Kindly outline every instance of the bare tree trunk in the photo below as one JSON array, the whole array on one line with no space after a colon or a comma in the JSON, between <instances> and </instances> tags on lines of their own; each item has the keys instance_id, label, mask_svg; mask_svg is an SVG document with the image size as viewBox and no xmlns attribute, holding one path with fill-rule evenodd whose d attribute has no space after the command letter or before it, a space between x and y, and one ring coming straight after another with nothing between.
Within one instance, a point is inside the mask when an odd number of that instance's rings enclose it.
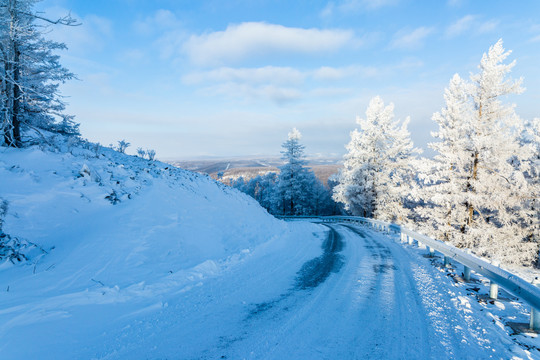
<instances>
[{"instance_id":1,"label":"bare tree trunk","mask_svg":"<svg viewBox=\"0 0 540 360\"><path fill-rule=\"evenodd\" d=\"M472 185L471 183L477 179L478 164L479 160L479 156L478 152L475 152L474 156L472 173L471 176L470 180L468 184L468 189L470 192L474 190ZM469 225L471 225L473 221L474 209L474 208L473 204L469 201L467 206L468 210L468 214L467 223Z\"/></svg>"},{"instance_id":2,"label":"bare tree trunk","mask_svg":"<svg viewBox=\"0 0 540 360\"><path fill-rule=\"evenodd\" d=\"M477 177L479 160L479 152L475 150L473 157L473 161L472 172L467 185L467 192L474 192L473 182L476 181ZM474 210L474 205L469 201L467 204L467 209L468 213L467 220L467 225L471 226L473 222ZM480 104L478 111L478 118L479 122L482 122L482 104Z\"/></svg>"},{"instance_id":3,"label":"bare tree trunk","mask_svg":"<svg viewBox=\"0 0 540 360\"><path fill-rule=\"evenodd\" d=\"M20 115L20 105L22 93L20 87L19 83L20 79L20 68L19 64L20 54L16 43L13 45L14 51L13 77L14 82L13 91L13 104L12 117L13 137L13 141L10 145L14 147L19 147L21 144L20 126L21 122Z\"/></svg>"},{"instance_id":4,"label":"bare tree trunk","mask_svg":"<svg viewBox=\"0 0 540 360\"><path fill-rule=\"evenodd\" d=\"M21 143L20 126L20 104L22 93L20 86L20 51L17 45L17 40L15 35L17 23L16 6L16 0L11 0L8 5L10 16L10 25L9 44L7 44L3 55L5 64L5 93L4 126L4 140L7 145L13 147L19 147Z\"/></svg>"}]
</instances>

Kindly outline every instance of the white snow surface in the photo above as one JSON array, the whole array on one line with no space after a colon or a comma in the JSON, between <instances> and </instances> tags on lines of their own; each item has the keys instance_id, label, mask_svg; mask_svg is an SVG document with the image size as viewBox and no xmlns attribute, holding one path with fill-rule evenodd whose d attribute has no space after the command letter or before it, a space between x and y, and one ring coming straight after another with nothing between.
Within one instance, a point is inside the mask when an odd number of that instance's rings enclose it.
<instances>
[{"instance_id":1,"label":"white snow surface","mask_svg":"<svg viewBox=\"0 0 540 360\"><path fill-rule=\"evenodd\" d=\"M39 245L46 253L33 248L26 263L14 265L6 261L0 265L0 359L37 358L92 358L98 354L107 332L129 324L131 319L158 311L167 306L169 298L200 284L203 279L219 275L227 268L239 262L260 246L298 237L313 238L309 223L294 228L272 217L250 197L220 184L205 176L182 170L163 163L149 161L102 148L98 159L92 151L76 147L69 153L44 152L38 149L0 149L0 198L8 201L9 206L3 229L6 233ZM121 202L114 205L105 198L114 191Z\"/></svg>"},{"instance_id":2,"label":"white snow surface","mask_svg":"<svg viewBox=\"0 0 540 360\"><path fill-rule=\"evenodd\" d=\"M301 221L286 223L270 216L250 197L216 183L208 177L104 149L98 158L90 151L74 147L70 153L50 153L33 148L22 150L0 148L0 197L10 203L3 230L9 234L39 245L44 250L32 249L27 263L15 265L5 261L0 267L0 359L432 359L540 359L539 342L535 334L512 335L509 322L528 322L528 306L514 299L494 301L484 300L489 288L482 277L469 284L453 281L460 267L442 268L439 259L424 258L424 250L399 244L397 236L389 236L364 227L327 226ZM121 201L114 205L105 198L114 191Z\"/></svg>"}]
</instances>

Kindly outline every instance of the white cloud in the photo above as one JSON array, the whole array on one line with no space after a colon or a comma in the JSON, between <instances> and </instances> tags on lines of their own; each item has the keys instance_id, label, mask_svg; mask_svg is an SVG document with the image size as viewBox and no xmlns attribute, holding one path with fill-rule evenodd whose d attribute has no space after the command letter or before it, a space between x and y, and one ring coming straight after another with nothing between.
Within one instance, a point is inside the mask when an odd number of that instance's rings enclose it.
<instances>
[{"instance_id":1,"label":"white cloud","mask_svg":"<svg viewBox=\"0 0 540 360\"><path fill-rule=\"evenodd\" d=\"M311 72L312 77L316 80L325 81L337 81L345 79L351 79L360 78L364 79L369 78L378 78L391 75L404 70L407 70L424 67L424 63L420 60L416 58L404 58L401 62L384 66L375 67L375 66L352 65L343 67L333 67L323 66Z\"/></svg>"},{"instance_id":2,"label":"white cloud","mask_svg":"<svg viewBox=\"0 0 540 360\"><path fill-rule=\"evenodd\" d=\"M140 63L145 60L146 56L146 52L140 49L128 49L121 52L120 53L117 57L119 60L125 63L132 64L136 64Z\"/></svg>"},{"instance_id":3,"label":"white cloud","mask_svg":"<svg viewBox=\"0 0 540 360\"><path fill-rule=\"evenodd\" d=\"M425 38L431 34L435 30L432 28L424 27L420 27L412 31L402 30L396 33L391 43L391 48L408 49L413 49L420 48L423 44Z\"/></svg>"},{"instance_id":4,"label":"white cloud","mask_svg":"<svg viewBox=\"0 0 540 360\"><path fill-rule=\"evenodd\" d=\"M169 59L180 55L182 46L186 39L187 35L182 23L172 11L165 9L160 9L143 19L135 21L132 25L133 29L137 34L155 39L152 44L157 48L157 52L161 58Z\"/></svg>"},{"instance_id":5,"label":"white cloud","mask_svg":"<svg viewBox=\"0 0 540 360\"><path fill-rule=\"evenodd\" d=\"M499 24L499 20L489 20L484 22L480 21L479 17L475 15L466 15L452 24L447 28L445 33L447 37L455 37L467 33L481 34L491 32L496 29Z\"/></svg>"},{"instance_id":6,"label":"white cloud","mask_svg":"<svg viewBox=\"0 0 540 360\"><path fill-rule=\"evenodd\" d=\"M156 45L159 52L159 54L162 58L167 59L174 57L179 56L181 52L181 49L188 35L181 29L171 29L166 31L160 36L157 39L154 44Z\"/></svg>"},{"instance_id":7,"label":"white cloud","mask_svg":"<svg viewBox=\"0 0 540 360\"><path fill-rule=\"evenodd\" d=\"M289 67L282 67L268 66L257 68L241 68L223 67L206 71L198 71L186 74L181 78L184 84L197 87L197 92L206 96L225 96L240 99L241 101L262 100L270 101L280 105L298 100L303 98L345 95L351 92L350 82L359 79L388 77L397 72L414 68L421 68L424 64L417 58L406 58L399 62L394 64L379 67L359 65L358 64L341 67L324 66L313 69L302 70ZM327 87L330 82L343 82L339 85L346 87Z\"/></svg>"},{"instance_id":8,"label":"white cloud","mask_svg":"<svg viewBox=\"0 0 540 360\"><path fill-rule=\"evenodd\" d=\"M324 66L314 71L314 76L316 79L325 80L339 80L345 77L347 72L343 69L332 67Z\"/></svg>"},{"instance_id":9,"label":"white cloud","mask_svg":"<svg viewBox=\"0 0 540 360\"><path fill-rule=\"evenodd\" d=\"M499 21L497 20L491 20L481 24L478 29L478 32L481 33L486 33L491 32L495 30L499 24Z\"/></svg>"},{"instance_id":10,"label":"white cloud","mask_svg":"<svg viewBox=\"0 0 540 360\"><path fill-rule=\"evenodd\" d=\"M398 4L401 0L344 0L336 3L332 1L328 2L326 6L321 10L320 15L322 17L329 17L333 15L336 11L342 14L346 14L355 13L362 11L372 11L388 6L393 6Z\"/></svg>"},{"instance_id":11,"label":"white cloud","mask_svg":"<svg viewBox=\"0 0 540 360\"><path fill-rule=\"evenodd\" d=\"M219 65L238 62L251 57L259 57L272 54L289 53L309 54L331 52L338 50L353 40L353 32L345 30L329 30L294 28L258 22L249 22L236 25L229 25L226 30L200 35L192 35L184 44L183 49L194 63L200 65Z\"/></svg>"},{"instance_id":12,"label":"white cloud","mask_svg":"<svg viewBox=\"0 0 540 360\"><path fill-rule=\"evenodd\" d=\"M135 21L133 25L134 30L140 34L146 35L150 35L160 30L167 29L171 29L179 27L181 24L174 13L169 10L165 9L160 9L150 16L149 16L142 20Z\"/></svg>"},{"instance_id":13,"label":"white cloud","mask_svg":"<svg viewBox=\"0 0 540 360\"><path fill-rule=\"evenodd\" d=\"M339 81L344 79L376 77L384 73L387 73L398 68L403 68L402 63L394 66L381 69L370 66L353 65L344 67L333 67L325 66L312 70L307 70L303 71L289 67L280 67L268 66L257 68L240 68L222 67L217 69L206 71L200 71L187 74L182 77L183 84L191 85L198 85L208 83L235 84L239 86L265 86L269 85L280 86L301 86L305 85L305 80L311 79L317 81Z\"/></svg>"},{"instance_id":14,"label":"white cloud","mask_svg":"<svg viewBox=\"0 0 540 360\"><path fill-rule=\"evenodd\" d=\"M266 66L259 68L236 68L224 67L208 71L202 71L191 73L186 75L181 79L184 83L189 85L210 84L212 85L199 89L204 95L214 95L231 97L246 100L268 100L280 105L300 99L302 95L300 88L303 84L307 74L296 69L285 67Z\"/></svg>"},{"instance_id":15,"label":"white cloud","mask_svg":"<svg viewBox=\"0 0 540 360\"><path fill-rule=\"evenodd\" d=\"M224 96L238 98L243 101L250 100L257 100L261 99L265 100L269 100L279 105L283 105L300 99L302 96L302 92L297 88L282 86L272 84L264 85L228 82L219 84L202 89L202 93L206 95L217 95L220 97Z\"/></svg>"},{"instance_id":16,"label":"white cloud","mask_svg":"<svg viewBox=\"0 0 540 360\"><path fill-rule=\"evenodd\" d=\"M388 6L392 6L398 4L400 0L347 0L341 5L344 10L348 10L352 11L362 9L373 10Z\"/></svg>"},{"instance_id":17,"label":"white cloud","mask_svg":"<svg viewBox=\"0 0 540 360\"><path fill-rule=\"evenodd\" d=\"M464 1L465 0L448 0L447 3L448 6L453 7L459 7L463 5Z\"/></svg>"},{"instance_id":18,"label":"white cloud","mask_svg":"<svg viewBox=\"0 0 540 360\"><path fill-rule=\"evenodd\" d=\"M531 42L540 42L540 35L538 35L534 37L529 40Z\"/></svg>"},{"instance_id":19,"label":"white cloud","mask_svg":"<svg viewBox=\"0 0 540 360\"><path fill-rule=\"evenodd\" d=\"M317 97L338 97L347 96L353 93L354 93L354 89L350 88L335 88L329 87L331 88L317 88L313 89L308 93L312 96Z\"/></svg>"},{"instance_id":20,"label":"white cloud","mask_svg":"<svg viewBox=\"0 0 540 360\"><path fill-rule=\"evenodd\" d=\"M446 31L446 35L449 37L453 37L461 34L469 30L472 26L476 18L476 16L472 15L466 15L448 27Z\"/></svg>"},{"instance_id":21,"label":"white cloud","mask_svg":"<svg viewBox=\"0 0 540 360\"><path fill-rule=\"evenodd\" d=\"M186 75L182 78L183 82L187 84L196 84L206 82L230 82L256 84L268 83L273 84L299 84L304 80L305 76L301 71L288 67L281 67L267 66L259 68L238 68L222 67L215 70L191 73Z\"/></svg>"},{"instance_id":22,"label":"white cloud","mask_svg":"<svg viewBox=\"0 0 540 360\"><path fill-rule=\"evenodd\" d=\"M328 2L324 8L320 11L319 15L324 18L327 18L332 16L335 10L335 6L334 2Z\"/></svg>"},{"instance_id":23,"label":"white cloud","mask_svg":"<svg viewBox=\"0 0 540 360\"><path fill-rule=\"evenodd\" d=\"M313 72L313 77L318 80L328 81L337 80L354 77L361 77L363 78L376 76L380 74L380 70L375 67L352 65L353 66L342 67L338 68L325 66L321 67Z\"/></svg>"}]
</instances>

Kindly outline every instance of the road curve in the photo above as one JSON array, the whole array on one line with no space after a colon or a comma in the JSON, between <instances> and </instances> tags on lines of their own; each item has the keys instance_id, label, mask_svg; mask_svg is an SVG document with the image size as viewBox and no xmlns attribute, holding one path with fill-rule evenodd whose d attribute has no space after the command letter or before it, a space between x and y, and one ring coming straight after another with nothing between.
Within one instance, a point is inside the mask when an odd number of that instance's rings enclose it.
<instances>
[{"instance_id":1,"label":"road curve","mask_svg":"<svg viewBox=\"0 0 540 360\"><path fill-rule=\"evenodd\" d=\"M492 341L485 329L493 324L480 320L466 312L458 312L452 302L451 283L438 269L384 235L364 227L348 225L326 225L326 234L323 239L319 255L313 256L307 248L300 246L283 258L265 259L249 262L239 268L181 295L177 304L136 326L160 326L155 338L138 339L135 329L122 334L140 342L141 352L116 352L102 358L135 358L142 355L147 347L164 337L170 340L163 357L183 359L468 359L511 358L512 341Z\"/></svg>"}]
</instances>

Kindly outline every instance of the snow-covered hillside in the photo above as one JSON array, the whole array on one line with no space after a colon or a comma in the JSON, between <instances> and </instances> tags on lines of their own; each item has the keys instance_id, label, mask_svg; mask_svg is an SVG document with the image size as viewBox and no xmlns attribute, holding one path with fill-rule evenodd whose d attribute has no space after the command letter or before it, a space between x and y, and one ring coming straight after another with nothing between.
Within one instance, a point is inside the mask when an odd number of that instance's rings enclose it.
<instances>
[{"instance_id":1,"label":"snow-covered hillside","mask_svg":"<svg viewBox=\"0 0 540 360\"><path fill-rule=\"evenodd\" d=\"M304 238L316 249L321 244L312 234L315 225L290 225L273 218L250 197L220 184L205 176L175 168L169 165L119 153L107 148L71 145L61 151L43 151L36 147L24 149L0 148L0 201L7 201L7 211L3 220L3 231L21 242L28 260L21 264L4 261L0 266L0 349L2 359L28 358L71 358L75 356L94 356L80 351L81 346L90 345L99 337L123 323L117 320L134 314L155 311L167 306L169 297L199 284L202 278L215 276L247 258L259 247Z\"/></svg>"}]
</instances>

